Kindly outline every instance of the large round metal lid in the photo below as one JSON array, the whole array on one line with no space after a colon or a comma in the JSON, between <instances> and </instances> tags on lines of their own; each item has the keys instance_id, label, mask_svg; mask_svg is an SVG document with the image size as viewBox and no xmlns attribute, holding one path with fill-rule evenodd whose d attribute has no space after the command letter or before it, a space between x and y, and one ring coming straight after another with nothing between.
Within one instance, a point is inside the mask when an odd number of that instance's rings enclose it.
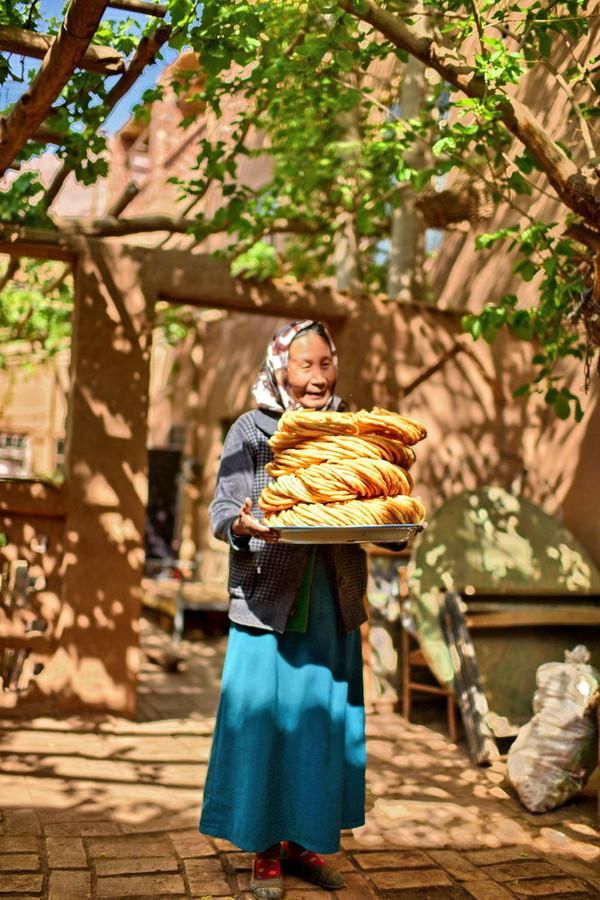
<instances>
[{"instance_id":1,"label":"large round metal lid","mask_svg":"<svg viewBox=\"0 0 600 900\"><path fill-rule=\"evenodd\" d=\"M561 596L563 603L570 596L600 593L600 574L589 554L566 528L534 504L499 487L490 486L462 494L445 502L435 513L414 547L410 570L411 607L419 640L432 669L442 683L452 682L452 670L438 622L440 597L443 590L454 590L468 594L508 594L513 598L544 594Z\"/></svg>"}]
</instances>

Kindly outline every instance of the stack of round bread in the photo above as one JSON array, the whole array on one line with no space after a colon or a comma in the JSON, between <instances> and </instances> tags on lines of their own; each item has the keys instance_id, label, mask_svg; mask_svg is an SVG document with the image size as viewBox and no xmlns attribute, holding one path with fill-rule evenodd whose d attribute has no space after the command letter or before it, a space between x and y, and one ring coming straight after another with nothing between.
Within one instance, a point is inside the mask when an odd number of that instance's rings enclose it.
<instances>
[{"instance_id":1,"label":"stack of round bread","mask_svg":"<svg viewBox=\"0 0 600 900\"><path fill-rule=\"evenodd\" d=\"M419 523L425 519L425 507L419 499L411 496L412 480L408 471L415 458L412 446L427 435L424 427L416 422L384 409L376 408L370 412L363 410L355 413L305 410L287 412L281 417L278 430L269 441L275 456L265 469L275 480L263 490L258 504L265 513L265 523L271 526L348 526Z\"/></svg>"}]
</instances>

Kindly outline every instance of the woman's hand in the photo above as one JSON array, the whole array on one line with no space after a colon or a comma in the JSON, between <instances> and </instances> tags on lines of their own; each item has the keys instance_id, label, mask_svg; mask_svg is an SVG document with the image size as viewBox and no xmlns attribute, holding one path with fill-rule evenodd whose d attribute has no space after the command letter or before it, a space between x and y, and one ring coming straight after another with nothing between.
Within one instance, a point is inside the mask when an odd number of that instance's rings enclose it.
<instances>
[{"instance_id":1,"label":"woman's hand","mask_svg":"<svg viewBox=\"0 0 600 900\"><path fill-rule=\"evenodd\" d=\"M231 527L232 532L238 536L249 536L258 538L264 540L269 543L274 543L278 542L280 536L278 531L263 524L252 515L252 504L251 500L248 496L244 502L237 517L234 521Z\"/></svg>"}]
</instances>

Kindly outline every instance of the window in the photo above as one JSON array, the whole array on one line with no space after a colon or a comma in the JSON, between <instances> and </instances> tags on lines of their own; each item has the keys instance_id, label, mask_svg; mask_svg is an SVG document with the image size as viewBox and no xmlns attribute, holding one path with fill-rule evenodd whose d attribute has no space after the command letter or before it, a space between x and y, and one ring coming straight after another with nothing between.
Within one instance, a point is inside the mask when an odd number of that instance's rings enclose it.
<instances>
[{"instance_id":1,"label":"window","mask_svg":"<svg viewBox=\"0 0 600 900\"><path fill-rule=\"evenodd\" d=\"M31 443L28 435L5 432L0 432L0 475L5 477L18 476L23 477L31 474Z\"/></svg>"}]
</instances>

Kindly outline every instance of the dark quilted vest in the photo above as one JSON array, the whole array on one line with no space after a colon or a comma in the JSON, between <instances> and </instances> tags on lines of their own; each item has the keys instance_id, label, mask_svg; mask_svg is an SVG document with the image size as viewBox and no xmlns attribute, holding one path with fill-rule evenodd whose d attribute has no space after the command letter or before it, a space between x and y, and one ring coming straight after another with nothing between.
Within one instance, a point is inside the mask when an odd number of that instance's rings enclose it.
<instances>
[{"instance_id":1,"label":"dark quilted vest","mask_svg":"<svg viewBox=\"0 0 600 900\"><path fill-rule=\"evenodd\" d=\"M259 539L251 538L242 549L231 549L229 574L230 618L237 623L279 632L283 632L295 600L309 550L308 545L268 544ZM364 597L366 592L367 572L365 553L357 544L323 545L335 591L341 628L347 632L356 629L366 618ZM277 427L277 419L258 410L242 415L233 426L240 438L251 451L253 465L252 492L253 514L262 520L263 515L258 506L258 497L270 480L264 467L273 457L267 440Z\"/></svg>"}]
</instances>

